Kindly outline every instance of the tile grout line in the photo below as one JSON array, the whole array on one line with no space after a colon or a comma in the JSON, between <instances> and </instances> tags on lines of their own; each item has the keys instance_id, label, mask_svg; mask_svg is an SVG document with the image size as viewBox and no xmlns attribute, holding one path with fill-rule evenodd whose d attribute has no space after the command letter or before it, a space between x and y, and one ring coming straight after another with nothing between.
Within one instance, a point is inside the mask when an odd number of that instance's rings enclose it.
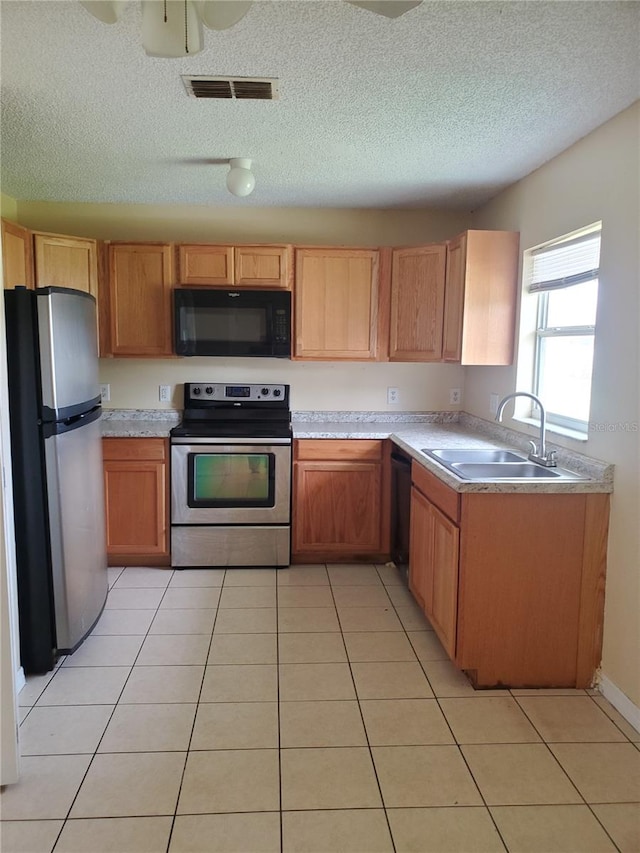
<instances>
[{"instance_id":1,"label":"tile grout line","mask_svg":"<svg viewBox=\"0 0 640 853\"><path fill-rule=\"evenodd\" d=\"M280 841L280 852L284 851L283 803L282 766L282 749L281 726L280 691L280 643L279 639L280 635L279 630L279 592L278 573L279 569L276 569L275 585L276 601L276 677L277 699L277 721L278 743L278 767L279 789L279 819Z\"/></svg>"},{"instance_id":2,"label":"tile grout line","mask_svg":"<svg viewBox=\"0 0 640 853\"><path fill-rule=\"evenodd\" d=\"M54 844L54 848L59 842L63 831L68 821L73 820L68 817L76 801L83 784L96 756L98 755L98 750L104 738L107 729L119 704L136 662L138 659L145 641L149 635L154 621L158 614L163 600L169 587L168 583L160 600L160 602L154 610L154 615L148 628L141 645L117 699L102 734L94 751L86 771L81 781L66 818L62 818L62 823ZM167 850L170 845L174 826L177 815L177 805L179 800L186 769L186 765L191 748L192 741L199 708L201 705L201 699L206 672L208 659L211 651L215 629L220 607L220 600L224 586L224 579L223 584L220 588L220 594L218 598L218 602L209 640L209 644L202 678L200 684L200 688L196 702L196 708L190 734L189 743L185 756L185 763L183 766L176 804L172 818L167 845ZM280 839L281 847L283 843L282 778L281 765L282 750L281 739L280 710L280 689L279 668L280 664L279 633L279 628L278 583L276 574L276 651L277 687L278 717L278 743L279 765L280 811ZM526 712L519 699L527 699L532 697L525 695L519 697L512 694L511 691L504 691L506 697L516 699L516 704L521 712L530 724L535 732L540 736L541 742L545 744L562 770L564 775L568 777L571 784L576 790L579 796L595 818L604 831L608 838L612 838L597 816L593 811L591 806L582 795L567 772L564 769L555 755L549 748L549 742L542 737L535 725ZM369 751L381 796L383 809L385 810L385 815L391 838L394 844L386 808L382 794L371 746L363 715L359 696L355 687L355 681L352 667L352 663L346 650L345 634L339 621L338 623L343 647L346 654L346 660L349 666L352 681L354 688L366 739L369 749ZM464 697L437 697L433 689L424 665L424 661L419 658L409 635L410 631L404 624L400 618L401 627L400 631L405 634L427 682L431 690L441 712L457 746L460 753L462 754L461 745L457 741L449 723L448 719L441 706L440 699L455 698L466 698ZM595 702L602 714L620 730L624 740L612 742L608 740L602 741L573 741L573 743L585 744L596 743L602 743L607 744L625 742L630 742L632 747L636 747L627 734L620 729L616 722L610 718L599 704ZM472 772L463 755L462 756L463 760L479 792L481 798L484 805L470 808L482 808L490 813L489 815L495 826L499 836L503 840L500 831L495 823L491 810L487 804L482 793L479 789ZM544 803L516 804L508 803L503 804L494 804L494 808L501 805L518 808L539 807L552 807L562 804ZM389 595L387 587L384 583L377 566L374 563L374 568L381 581L386 594L389 598L392 606L399 618L397 608L404 605L397 605ZM39 694L33 705L30 706L25 716L25 720L34 707L57 674L55 670L53 675ZM339 619L339 613L333 592L334 589L329 578L329 586L334 604L334 608ZM424 806L420 807L400 806L399 809L424 808L441 808L436 806ZM130 816L107 816L113 819L118 819L122 817L137 817L134 815ZM94 703L92 707L98 706L112 703ZM594 699L595 698L586 693L581 693L580 698L584 695L589 695L589 698ZM371 810L371 807L365 807L357 810ZM120 578L125 569L122 569L117 578ZM292 811L307 811L304 809L292 809ZM340 700L313 700L316 701L342 701ZM510 743L532 743L530 742L524 742L514 741ZM317 809L320 811L330 811L333 809ZM168 750L171 752L182 752L182 750ZM564 698L576 698L573 694ZM356 633L371 633L371 631L364 631ZM154 752L161 752L167 750L154 750ZM140 703L143 704L158 704L156 703ZM445 808L455 808L453 805ZM564 740L557 743L566 743ZM39 820L36 818L31 818L31 820ZM84 667L89 670L92 667ZM51 706L54 707L65 707L63 706ZM326 564L325 565L325 571L327 571ZM139 589L144 589L144 587L139 587ZM244 812L239 812L239 814L244 814ZM102 753L105 754L114 754L112 753ZM42 753L43 756L48 753ZM393 701L390 697L389 701Z\"/></svg>"},{"instance_id":3,"label":"tile grout line","mask_svg":"<svg viewBox=\"0 0 640 853\"><path fill-rule=\"evenodd\" d=\"M171 818L171 824L167 840L166 853L169 851L171 844L174 829L183 785L192 742L199 711L204 683L207 672L207 667L217 620L220 608L220 601L226 578L226 568L225 573L222 579L212 628L204 664L203 671L197 698L195 704L195 711L185 755L185 759L180 779L173 816ZM159 603L158 612L160 607Z\"/></svg>"},{"instance_id":4,"label":"tile grout line","mask_svg":"<svg viewBox=\"0 0 640 853\"><path fill-rule=\"evenodd\" d=\"M525 708L520 703L517 697L513 697L518 705L518 706L535 730L542 739L542 741L556 763L565 775L581 799L583 803L594 817L616 849L619 850L618 846L604 825L593 810L580 790L551 748L548 741L543 737L527 713ZM596 743L595 742L575 742L573 743ZM610 740L603 743L612 743ZM543 697L532 697L535 698L545 698ZM524 698L533 698L531 697L521 697ZM564 697L567 698L575 698L573 697Z\"/></svg>"},{"instance_id":5,"label":"tile grout line","mask_svg":"<svg viewBox=\"0 0 640 853\"><path fill-rule=\"evenodd\" d=\"M67 823L70 819L71 812L77 800L81 790L98 753L98 750L117 707L120 699L123 693L132 671L143 644L150 630L153 619L152 619L133 663L130 668L130 671L119 693L102 735L100 737L85 772L68 809L66 816L63 820L62 826L52 849L52 853L57 845ZM158 605L155 612L158 610L174 571L167 582L167 585ZM124 573L126 567L124 567L114 582L114 586L117 581ZM108 587L107 600L110 593L113 587Z\"/></svg>"},{"instance_id":6,"label":"tile grout line","mask_svg":"<svg viewBox=\"0 0 640 853\"><path fill-rule=\"evenodd\" d=\"M422 661L418 655L407 630L397 612L395 604L389 595L391 603L402 626L403 630L421 668L432 692L437 705L450 732L459 755L467 769L484 807L485 811L494 827L506 851L508 851L508 847L489 807L477 781L469 765L447 717L442 707L440 700L429 679L425 668ZM381 581L383 579L378 571Z\"/></svg>"},{"instance_id":7,"label":"tile grout line","mask_svg":"<svg viewBox=\"0 0 640 853\"><path fill-rule=\"evenodd\" d=\"M327 572L331 594L336 612L339 627L348 667L359 712L368 749L369 755L380 797L381 806L383 811L391 842L392 850L396 853L396 846L382 789L371 745L367 728L365 722L360 700L358 693L352 668L352 663L349 656L334 593L333 586L327 565L325 563L325 568ZM373 564L374 571L379 578L377 570Z\"/></svg>"}]
</instances>

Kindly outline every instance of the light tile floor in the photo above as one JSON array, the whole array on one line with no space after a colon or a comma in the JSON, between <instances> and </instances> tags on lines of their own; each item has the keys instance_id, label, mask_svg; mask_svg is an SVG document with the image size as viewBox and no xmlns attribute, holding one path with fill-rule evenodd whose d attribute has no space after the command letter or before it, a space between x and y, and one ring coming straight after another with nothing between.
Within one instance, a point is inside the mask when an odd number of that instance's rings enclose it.
<instances>
[{"instance_id":1,"label":"light tile floor","mask_svg":"<svg viewBox=\"0 0 640 853\"><path fill-rule=\"evenodd\" d=\"M277 571L256 569L174 571L144 568L110 569L111 590L103 616L83 646L48 675L29 678L20 695L22 779L2 791L1 850L5 853L140 853L200 851L211 853L433 851L531 851L537 853L640 850L640 737L602 697L591 691L475 690L451 663L392 566L317 565Z\"/></svg>"}]
</instances>

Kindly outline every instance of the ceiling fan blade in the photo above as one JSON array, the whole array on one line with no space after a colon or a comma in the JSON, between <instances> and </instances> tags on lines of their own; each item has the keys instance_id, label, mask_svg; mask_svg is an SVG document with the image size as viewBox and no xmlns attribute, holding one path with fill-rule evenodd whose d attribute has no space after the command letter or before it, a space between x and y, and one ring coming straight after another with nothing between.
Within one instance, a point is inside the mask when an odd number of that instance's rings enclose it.
<instances>
[{"instance_id":1,"label":"ceiling fan blade","mask_svg":"<svg viewBox=\"0 0 640 853\"><path fill-rule=\"evenodd\" d=\"M147 55L164 58L172 58L195 55L201 51L204 45L202 23L194 3L189 0L168 0L161 2L154 0L142 0L142 44ZM166 7L167 21L163 20ZM186 12L186 29L185 26L185 8Z\"/></svg>"},{"instance_id":2,"label":"ceiling fan blade","mask_svg":"<svg viewBox=\"0 0 640 853\"><path fill-rule=\"evenodd\" d=\"M210 29L219 30L228 29L240 21L247 13L252 4L251 0L197 0L197 6L204 25Z\"/></svg>"},{"instance_id":3,"label":"ceiling fan blade","mask_svg":"<svg viewBox=\"0 0 640 853\"><path fill-rule=\"evenodd\" d=\"M368 0L368 2L359 2L359 0L345 0L350 4L381 15L390 18L397 18L421 4L422 0Z\"/></svg>"},{"instance_id":4,"label":"ceiling fan blade","mask_svg":"<svg viewBox=\"0 0 640 853\"><path fill-rule=\"evenodd\" d=\"M103 23L110 24L116 23L121 17L127 0L80 0L80 4L91 14Z\"/></svg>"}]
</instances>

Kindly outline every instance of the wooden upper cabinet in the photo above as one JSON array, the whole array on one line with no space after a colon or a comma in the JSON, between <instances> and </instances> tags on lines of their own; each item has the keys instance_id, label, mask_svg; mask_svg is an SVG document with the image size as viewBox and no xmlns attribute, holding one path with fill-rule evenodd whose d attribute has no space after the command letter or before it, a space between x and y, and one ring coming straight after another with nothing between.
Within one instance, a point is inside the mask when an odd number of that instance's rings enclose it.
<instances>
[{"instance_id":1,"label":"wooden upper cabinet","mask_svg":"<svg viewBox=\"0 0 640 853\"><path fill-rule=\"evenodd\" d=\"M168 356L172 354L172 306L171 297L173 281L173 247L169 244L116 244L109 245L109 284L108 293L110 322L109 326L111 355L120 356L146 356L151 357Z\"/></svg>"},{"instance_id":2,"label":"wooden upper cabinet","mask_svg":"<svg viewBox=\"0 0 640 853\"><path fill-rule=\"evenodd\" d=\"M489 231L469 231L448 242L442 360L471 365L507 365L513 362L519 255L519 234L515 232Z\"/></svg>"},{"instance_id":3,"label":"wooden upper cabinet","mask_svg":"<svg viewBox=\"0 0 640 853\"><path fill-rule=\"evenodd\" d=\"M390 348L389 359L393 361L439 361L442 355L442 332L444 305L446 258L447 246L443 243L423 247L395 249L392 254Z\"/></svg>"},{"instance_id":4,"label":"wooden upper cabinet","mask_svg":"<svg viewBox=\"0 0 640 853\"><path fill-rule=\"evenodd\" d=\"M35 287L44 287L53 286L70 288L86 292L98 298L98 277L97 240L41 233L34 233L35 266Z\"/></svg>"},{"instance_id":5,"label":"wooden upper cabinet","mask_svg":"<svg viewBox=\"0 0 640 853\"><path fill-rule=\"evenodd\" d=\"M179 255L179 271L178 278L179 284L191 286L232 285L234 281L233 258L233 247L227 246L201 245L180 245L178 249Z\"/></svg>"},{"instance_id":6,"label":"wooden upper cabinet","mask_svg":"<svg viewBox=\"0 0 640 853\"><path fill-rule=\"evenodd\" d=\"M377 250L324 248L320 249L297 249L296 254L295 313L295 357L300 358L332 360L346 359L363 360L375 360L377 356L378 328L379 254Z\"/></svg>"},{"instance_id":7,"label":"wooden upper cabinet","mask_svg":"<svg viewBox=\"0 0 640 853\"><path fill-rule=\"evenodd\" d=\"M292 271L292 248L288 246L229 246L206 244L183 244L178 247L178 281L181 286L228 286L264 288L290 288Z\"/></svg>"},{"instance_id":8,"label":"wooden upper cabinet","mask_svg":"<svg viewBox=\"0 0 640 853\"><path fill-rule=\"evenodd\" d=\"M278 287L291 288L292 264L292 248L287 246L239 246L234 249L235 259L234 268L236 285L252 287Z\"/></svg>"},{"instance_id":9,"label":"wooden upper cabinet","mask_svg":"<svg viewBox=\"0 0 640 853\"><path fill-rule=\"evenodd\" d=\"M34 285L33 276L32 236L30 230L2 218L1 226L2 232L3 288L13 288L17 285L22 285L31 289Z\"/></svg>"}]
</instances>

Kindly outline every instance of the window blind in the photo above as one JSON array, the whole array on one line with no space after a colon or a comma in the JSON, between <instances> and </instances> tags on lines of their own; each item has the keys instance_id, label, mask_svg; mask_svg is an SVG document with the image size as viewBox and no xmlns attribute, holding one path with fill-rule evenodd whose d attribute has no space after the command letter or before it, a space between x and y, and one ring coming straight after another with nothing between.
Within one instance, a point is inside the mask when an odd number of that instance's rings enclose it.
<instances>
[{"instance_id":1,"label":"window blind","mask_svg":"<svg viewBox=\"0 0 640 853\"><path fill-rule=\"evenodd\" d=\"M593 280L599 276L600 231L590 233L562 243L535 250L531 253L532 267L529 289L530 293L561 289Z\"/></svg>"}]
</instances>

